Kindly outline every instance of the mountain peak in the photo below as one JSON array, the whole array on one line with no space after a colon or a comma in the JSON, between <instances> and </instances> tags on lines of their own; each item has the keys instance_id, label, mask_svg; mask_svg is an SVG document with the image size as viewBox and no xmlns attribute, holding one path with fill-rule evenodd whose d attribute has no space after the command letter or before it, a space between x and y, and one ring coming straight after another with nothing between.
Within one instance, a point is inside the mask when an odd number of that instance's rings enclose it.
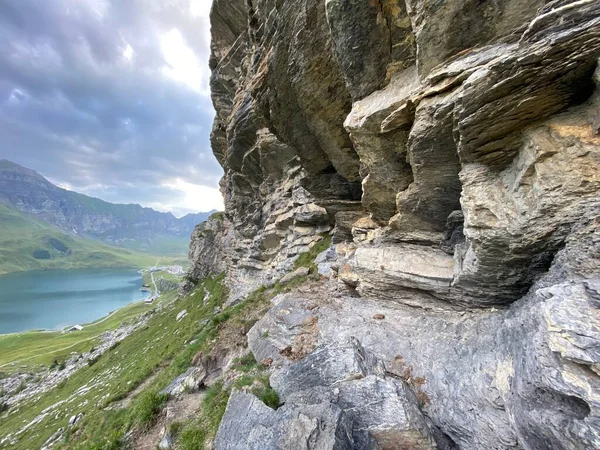
<instances>
[{"instance_id":1,"label":"mountain peak","mask_svg":"<svg viewBox=\"0 0 600 450\"><path fill-rule=\"evenodd\" d=\"M17 209L22 213L40 219L57 227L64 232L91 237L109 244L127 247L136 250L148 251L160 254L169 253L186 254L191 233L197 224L206 220L211 213L201 213L190 215L183 219L178 219L171 213L160 212L134 204L115 204L64 189L54 185L39 173L3 158L0 162L0 201Z\"/></svg>"},{"instance_id":2,"label":"mountain peak","mask_svg":"<svg viewBox=\"0 0 600 450\"><path fill-rule=\"evenodd\" d=\"M33 171L33 170L25 168L24 166L19 165L19 164L6 159L0 159L0 170L9 169L24 171Z\"/></svg>"}]
</instances>

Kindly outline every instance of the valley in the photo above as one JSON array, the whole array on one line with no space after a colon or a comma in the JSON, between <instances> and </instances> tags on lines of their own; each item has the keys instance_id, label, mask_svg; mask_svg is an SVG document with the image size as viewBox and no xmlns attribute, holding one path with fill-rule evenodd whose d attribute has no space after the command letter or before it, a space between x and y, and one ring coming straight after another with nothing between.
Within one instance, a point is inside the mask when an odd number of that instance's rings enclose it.
<instances>
[{"instance_id":1,"label":"valley","mask_svg":"<svg viewBox=\"0 0 600 450\"><path fill-rule=\"evenodd\" d=\"M164 256L181 256L187 254L190 235L197 224L203 222L216 211L195 213L177 219L173 214L161 212L135 204L115 204L61 188L53 184L37 172L7 160L0 160L0 224L10 232L22 226L38 231L52 227L52 233L36 233L34 238L62 239L53 235L58 232L74 237L85 238L92 255L86 257L90 260L73 266L105 267L111 263L106 259L135 258L138 252ZM40 248L23 248L26 255L36 250L37 261L44 260L68 251L60 244L51 240ZM125 250L121 255L112 250L113 258L106 254L106 248L95 249L88 239ZM17 261L21 255L20 248L16 248L7 259ZM42 267L28 260L14 264L30 266L29 270ZM0 237L4 242L13 242L13 234ZM31 234L29 230L26 234L18 233L18 238L27 240Z\"/></svg>"},{"instance_id":2,"label":"valley","mask_svg":"<svg viewBox=\"0 0 600 450\"><path fill-rule=\"evenodd\" d=\"M101 242L85 237L68 234L41 220L29 217L10 207L0 203L0 275L9 273L36 270L77 269L89 268L142 267L150 266L156 261L157 257L153 255L107 245ZM180 262L185 259L182 252L179 257L164 258L170 262Z\"/></svg>"}]
</instances>

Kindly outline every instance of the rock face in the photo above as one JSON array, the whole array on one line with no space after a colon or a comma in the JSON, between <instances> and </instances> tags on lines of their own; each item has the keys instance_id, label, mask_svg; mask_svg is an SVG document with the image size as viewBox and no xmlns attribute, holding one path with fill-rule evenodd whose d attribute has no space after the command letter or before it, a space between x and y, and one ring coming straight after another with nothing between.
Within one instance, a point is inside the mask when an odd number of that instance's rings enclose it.
<instances>
[{"instance_id":1,"label":"rock face","mask_svg":"<svg viewBox=\"0 0 600 450\"><path fill-rule=\"evenodd\" d=\"M351 338L344 342L331 344L317 349L302 360L273 375L271 383L280 394L285 406L276 411L271 410L250 394L234 393L230 400L216 440L216 449L260 448L265 449L300 448L323 449L431 449L436 448L432 432L417 405L417 400L403 381L386 377L384 365L365 352L356 339ZM241 416L247 418L240 424Z\"/></svg>"},{"instance_id":2,"label":"rock face","mask_svg":"<svg viewBox=\"0 0 600 450\"><path fill-rule=\"evenodd\" d=\"M277 297L272 310L248 333L249 345L258 360L273 360L273 385L286 403L277 413L244 394L233 395L217 441L217 448L288 448L281 442L308 442L305 448L348 448L575 449L600 448L600 377L598 288L600 280L600 2L594 0L564 1L381 0L358 2L335 0L215 0L212 11L212 89L216 115L212 138L214 154L226 172L221 184L226 204L225 214L196 229L192 240L190 280L225 271L233 300L292 271L294 259L329 232L335 246L317 260L319 272L330 279L319 292L300 291L292 296ZM336 352L352 337L365 361L378 360L370 369L359 370ZM311 434L313 421L324 423L322 433ZM255 436L254 445L240 446L244 435ZM242 416L243 408L256 410L256 417ZM368 409L368 398L381 407ZM333 361L347 361L342 369Z\"/></svg>"}]
</instances>

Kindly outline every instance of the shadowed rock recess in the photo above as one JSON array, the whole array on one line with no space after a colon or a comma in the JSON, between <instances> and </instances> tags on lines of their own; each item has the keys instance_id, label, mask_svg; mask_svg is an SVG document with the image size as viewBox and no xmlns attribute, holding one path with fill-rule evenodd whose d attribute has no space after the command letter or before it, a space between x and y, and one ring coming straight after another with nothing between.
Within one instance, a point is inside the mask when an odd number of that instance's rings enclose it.
<instances>
[{"instance_id":1,"label":"shadowed rock recess","mask_svg":"<svg viewBox=\"0 0 600 450\"><path fill-rule=\"evenodd\" d=\"M249 346L258 361L269 361L272 384L284 405L274 411L248 392L233 392L215 443L217 449L600 449L600 0L215 0L212 10L212 95L217 114L211 139L214 153L225 172L221 185L227 209L196 229L191 242L189 284L211 273L226 272L231 303L297 269L296 259L330 234L333 246L316 259L321 281L275 297L272 308L248 333Z\"/></svg>"}]
</instances>

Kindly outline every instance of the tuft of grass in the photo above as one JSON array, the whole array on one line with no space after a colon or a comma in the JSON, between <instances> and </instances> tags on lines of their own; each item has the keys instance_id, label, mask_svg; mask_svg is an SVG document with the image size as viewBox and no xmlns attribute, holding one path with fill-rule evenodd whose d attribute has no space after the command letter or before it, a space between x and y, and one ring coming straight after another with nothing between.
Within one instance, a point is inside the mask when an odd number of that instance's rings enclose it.
<instances>
[{"instance_id":1,"label":"tuft of grass","mask_svg":"<svg viewBox=\"0 0 600 450\"><path fill-rule=\"evenodd\" d=\"M331 246L331 237L327 234L323 234L322 239L315 244L309 251L301 254L296 260L294 264L294 269L305 267L309 268L312 274L316 271L316 266L314 262L315 258L321 253L327 249Z\"/></svg>"},{"instance_id":2,"label":"tuft of grass","mask_svg":"<svg viewBox=\"0 0 600 450\"><path fill-rule=\"evenodd\" d=\"M172 422L169 426L169 433L174 436L178 435L181 431L184 425L182 422L176 421L174 422Z\"/></svg>"},{"instance_id":3,"label":"tuft of grass","mask_svg":"<svg viewBox=\"0 0 600 450\"><path fill-rule=\"evenodd\" d=\"M215 316L211 319L212 323L216 326L221 324L227 321L231 318L231 311L227 310Z\"/></svg>"},{"instance_id":4,"label":"tuft of grass","mask_svg":"<svg viewBox=\"0 0 600 450\"><path fill-rule=\"evenodd\" d=\"M225 412L229 398L229 392L223 389L222 383L217 383L208 390L203 400L203 411L204 415L208 421L209 429L211 435L215 435L222 418Z\"/></svg>"},{"instance_id":5,"label":"tuft of grass","mask_svg":"<svg viewBox=\"0 0 600 450\"><path fill-rule=\"evenodd\" d=\"M155 423L158 416L167 400L167 396L154 391L149 391L141 394L133 412L136 421L144 426L148 427Z\"/></svg>"},{"instance_id":6,"label":"tuft of grass","mask_svg":"<svg viewBox=\"0 0 600 450\"><path fill-rule=\"evenodd\" d=\"M276 391L269 386L261 391L255 394L263 403L273 409L277 409L281 406L281 402L279 397Z\"/></svg>"},{"instance_id":7,"label":"tuft of grass","mask_svg":"<svg viewBox=\"0 0 600 450\"><path fill-rule=\"evenodd\" d=\"M266 405L274 409L278 409L281 404L279 397L275 390L270 386L268 374L267 373L264 373L252 376L250 375L245 375L239 378L234 382L233 387L240 389L246 387L252 387L249 391L261 400Z\"/></svg>"},{"instance_id":8,"label":"tuft of grass","mask_svg":"<svg viewBox=\"0 0 600 450\"><path fill-rule=\"evenodd\" d=\"M178 448L181 450L204 450L207 438L207 432L198 422L194 422L185 426L177 437Z\"/></svg>"},{"instance_id":9,"label":"tuft of grass","mask_svg":"<svg viewBox=\"0 0 600 450\"><path fill-rule=\"evenodd\" d=\"M19 385L13 393L13 395L16 395L24 391L27 387L25 380L22 380Z\"/></svg>"},{"instance_id":10,"label":"tuft of grass","mask_svg":"<svg viewBox=\"0 0 600 450\"><path fill-rule=\"evenodd\" d=\"M254 370L259 370L263 368L262 365L257 362L253 354L251 352L241 357L234 359L232 368L235 370L246 373L250 372Z\"/></svg>"}]
</instances>

